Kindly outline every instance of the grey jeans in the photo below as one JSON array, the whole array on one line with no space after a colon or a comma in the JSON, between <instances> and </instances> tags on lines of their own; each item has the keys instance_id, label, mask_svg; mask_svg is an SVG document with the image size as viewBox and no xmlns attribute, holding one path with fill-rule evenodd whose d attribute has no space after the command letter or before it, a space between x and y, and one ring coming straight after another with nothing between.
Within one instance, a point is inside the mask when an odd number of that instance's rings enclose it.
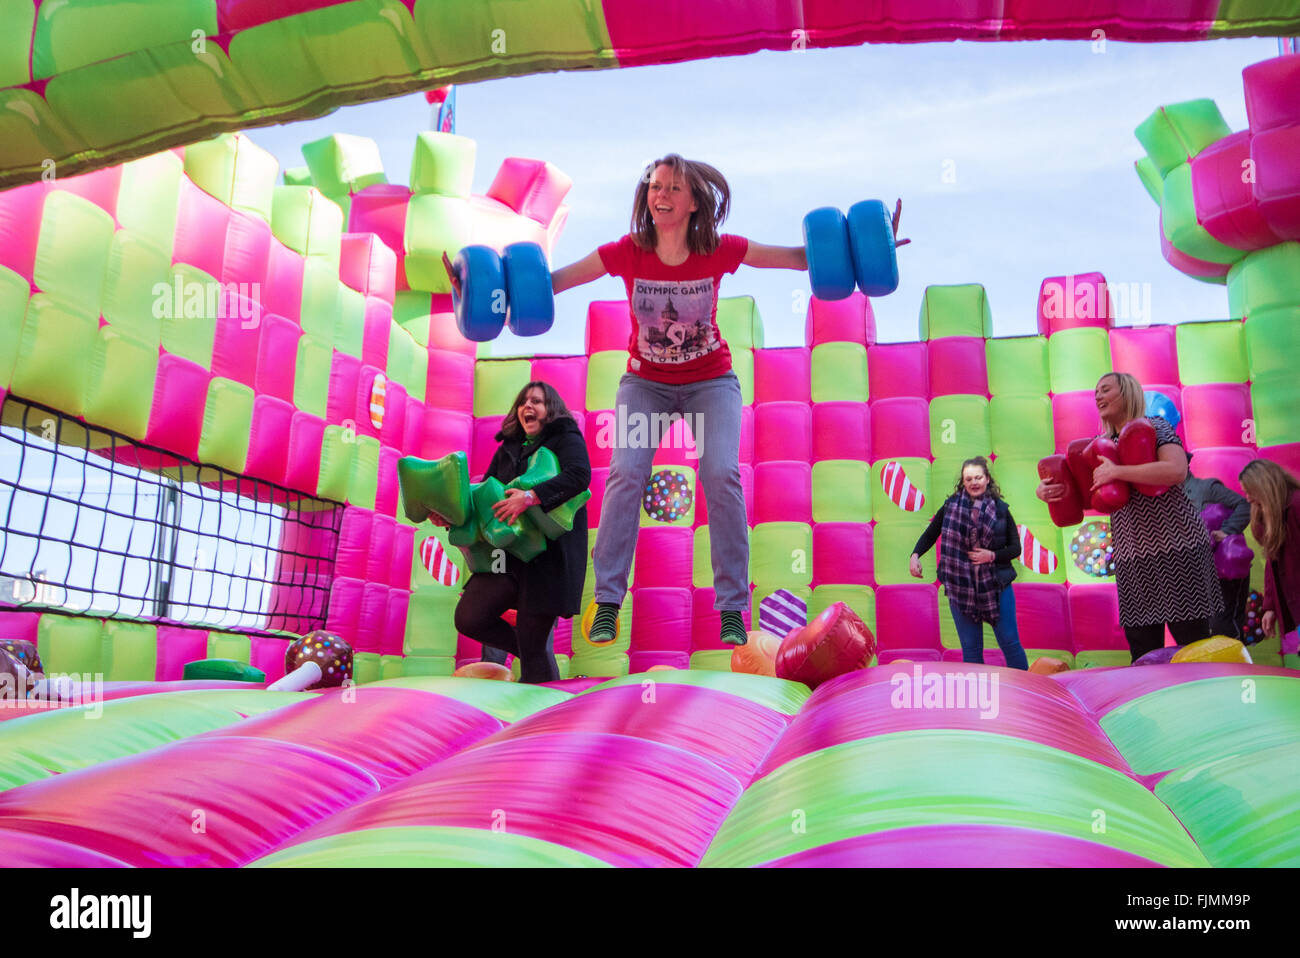
<instances>
[{"instance_id":1,"label":"grey jeans","mask_svg":"<svg viewBox=\"0 0 1300 958\"><path fill-rule=\"evenodd\" d=\"M620 604L627 590L627 578L636 546L642 500L658 444L654 428L636 428L675 412L686 418L695 436L699 481L707 500L716 610L744 611L749 608L749 535L739 463L742 398L738 378L730 371L719 378L678 385L660 384L627 372L622 376L616 398L615 423L630 423L630 428L612 428L613 444L610 472L604 492L594 557L597 602Z\"/></svg>"}]
</instances>

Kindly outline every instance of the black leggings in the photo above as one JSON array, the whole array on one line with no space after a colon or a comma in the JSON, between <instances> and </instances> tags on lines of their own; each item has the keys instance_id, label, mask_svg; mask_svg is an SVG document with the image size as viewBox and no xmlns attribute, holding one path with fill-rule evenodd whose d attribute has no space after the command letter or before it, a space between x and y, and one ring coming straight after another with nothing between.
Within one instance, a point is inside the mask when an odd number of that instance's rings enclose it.
<instances>
[{"instance_id":1,"label":"black leggings","mask_svg":"<svg viewBox=\"0 0 1300 958\"><path fill-rule=\"evenodd\" d=\"M519 583L513 574L507 573L482 573L471 576L456 607L454 620L456 629L462 634L489 647L501 650L519 657L521 668L521 682L533 684L558 680L560 676L551 644L551 634L558 616L517 611L516 626L512 627L500 617L504 612L518 605Z\"/></svg>"},{"instance_id":2,"label":"black leggings","mask_svg":"<svg viewBox=\"0 0 1300 958\"><path fill-rule=\"evenodd\" d=\"M1165 622L1135 627L1124 627L1124 631L1129 644L1133 662L1148 653L1164 646ZM1169 630L1179 646L1210 637L1208 618L1168 622Z\"/></svg>"}]
</instances>

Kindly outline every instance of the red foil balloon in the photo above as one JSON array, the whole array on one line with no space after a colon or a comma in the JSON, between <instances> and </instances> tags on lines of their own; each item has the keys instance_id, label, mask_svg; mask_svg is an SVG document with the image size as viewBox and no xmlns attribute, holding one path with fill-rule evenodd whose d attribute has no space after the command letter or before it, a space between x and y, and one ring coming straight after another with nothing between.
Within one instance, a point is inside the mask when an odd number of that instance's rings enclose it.
<instances>
[{"instance_id":1,"label":"red foil balloon","mask_svg":"<svg viewBox=\"0 0 1300 958\"><path fill-rule=\"evenodd\" d=\"M813 688L834 677L867 667L875 651L875 638L868 626L844 602L837 602L818 615L805 626L788 634L782 642L776 658L776 677L801 682Z\"/></svg>"},{"instance_id":2,"label":"red foil balloon","mask_svg":"<svg viewBox=\"0 0 1300 958\"><path fill-rule=\"evenodd\" d=\"M1108 514L1113 513L1127 504L1130 496L1130 485L1121 479L1103 484L1091 492L1091 505L1094 510ZM1106 437L1095 437L1085 451L1085 458L1089 461L1090 473L1100 464L1103 457L1117 464L1121 462L1117 443Z\"/></svg>"},{"instance_id":3,"label":"red foil balloon","mask_svg":"<svg viewBox=\"0 0 1300 958\"><path fill-rule=\"evenodd\" d=\"M1119 461L1124 465L1140 465L1157 461L1157 444L1155 427L1145 418L1138 418L1127 423L1120 432L1118 443ZM1134 483L1132 487L1144 495L1157 496L1168 490L1169 486L1141 483Z\"/></svg>"},{"instance_id":4,"label":"red foil balloon","mask_svg":"<svg viewBox=\"0 0 1300 958\"><path fill-rule=\"evenodd\" d=\"M1041 479L1051 483L1064 485L1067 490L1062 498L1047 502L1050 517L1055 525L1063 528L1079 524L1083 520L1084 512L1082 498L1068 465L1066 456L1053 455L1042 458L1038 464L1038 473Z\"/></svg>"}]
</instances>

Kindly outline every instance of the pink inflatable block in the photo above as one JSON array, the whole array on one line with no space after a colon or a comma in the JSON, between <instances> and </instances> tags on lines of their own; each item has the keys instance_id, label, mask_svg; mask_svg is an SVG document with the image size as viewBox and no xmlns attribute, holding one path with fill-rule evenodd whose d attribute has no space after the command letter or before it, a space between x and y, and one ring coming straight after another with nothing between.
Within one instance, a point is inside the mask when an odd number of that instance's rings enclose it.
<instances>
[{"instance_id":1,"label":"pink inflatable block","mask_svg":"<svg viewBox=\"0 0 1300 958\"><path fill-rule=\"evenodd\" d=\"M391 305L395 298L395 282L397 259L395 252L373 233L344 233L341 238L340 259L340 279L347 286L369 297L374 297Z\"/></svg>"},{"instance_id":2,"label":"pink inflatable block","mask_svg":"<svg viewBox=\"0 0 1300 958\"><path fill-rule=\"evenodd\" d=\"M806 320L805 341L810 348L828 342L845 341L871 346L876 340L875 318L869 299L857 290L844 300L829 301L811 297Z\"/></svg>"},{"instance_id":3,"label":"pink inflatable block","mask_svg":"<svg viewBox=\"0 0 1300 958\"><path fill-rule=\"evenodd\" d=\"M284 482L290 446L291 425L295 410L291 404L268 394L255 397L245 473L251 477L278 484Z\"/></svg>"},{"instance_id":4,"label":"pink inflatable block","mask_svg":"<svg viewBox=\"0 0 1300 958\"><path fill-rule=\"evenodd\" d=\"M1005 667L1006 663L1005 656L999 648L985 648L983 652L983 665ZM960 663L964 661L962 649L943 649L941 661Z\"/></svg>"},{"instance_id":5,"label":"pink inflatable block","mask_svg":"<svg viewBox=\"0 0 1300 958\"><path fill-rule=\"evenodd\" d=\"M399 184L373 184L351 195L348 228L349 233L372 233L386 246L396 253L395 290L408 290L404 267L406 213L412 191L407 187Z\"/></svg>"},{"instance_id":6,"label":"pink inflatable block","mask_svg":"<svg viewBox=\"0 0 1300 958\"><path fill-rule=\"evenodd\" d=\"M500 430L501 416L474 418L472 446L470 450L469 467L471 478L483 476L499 445L494 438Z\"/></svg>"},{"instance_id":7,"label":"pink inflatable block","mask_svg":"<svg viewBox=\"0 0 1300 958\"><path fill-rule=\"evenodd\" d=\"M211 374L196 363L172 354L164 354L159 357L149 424L145 436L145 443L191 459L196 457L203 424L204 410Z\"/></svg>"},{"instance_id":8,"label":"pink inflatable block","mask_svg":"<svg viewBox=\"0 0 1300 958\"><path fill-rule=\"evenodd\" d=\"M388 596L385 618L380 637L380 654L391 655L402 655L409 602L410 592L402 589L391 589Z\"/></svg>"},{"instance_id":9,"label":"pink inflatable block","mask_svg":"<svg viewBox=\"0 0 1300 958\"><path fill-rule=\"evenodd\" d=\"M547 230L534 221L517 213L508 206L490 197L471 195L467 200L471 228L470 243L477 245L486 245L502 252L506 246L518 242L534 242L544 250L549 246Z\"/></svg>"},{"instance_id":10,"label":"pink inflatable block","mask_svg":"<svg viewBox=\"0 0 1300 958\"><path fill-rule=\"evenodd\" d=\"M344 417L353 419L355 423L354 429L360 435L380 438L381 430L374 425L370 409L376 376L384 376L382 369L362 364L356 380L355 392L349 411L344 412ZM387 391L389 387L387 378L385 375L385 410L387 406ZM388 417L385 411L384 419Z\"/></svg>"},{"instance_id":11,"label":"pink inflatable block","mask_svg":"<svg viewBox=\"0 0 1300 958\"><path fill-rule=\"evenodd\" d=\"M912 584L881 585L876 588L876 636L878 649L907 648L911 649L924 648L941 649L938 603L936 599L937 590L932 584Z\"/></svg>"},{"instance_id":12,"label":"pink inflatable block","mask_svg":"<svg viewBox=\"0 0 1300 958\"><path fill-rule=\"evenodd\" d=\"M4 639L27 641L37 645L40 613L0 611L0 636Z\"/></svg>"},{"instance_id":13,"label":"pink inflatable block","mask_svg":"<svg viewBox=\"0 0 1300 958\"><path fill-rule=\"evenodd\" d=\"M378 479L376 493L376 512L388 516L395 516L400 496L397 472L397 462L402 457L399 451L391 447L381 447L379 458Z\"/></svg>"},{"instance_id":14,"label":"pink inflatable block","mask_svg":"<svg viewBox=\"0 0 1300 958\"><path fill-rule=\"evenodd\" d=\"M561 357L539 358L533 361L531 369L531 380L547 382L557 390L571 411L580 411L585 409L587 373L587 360L585 356L577 357Z\"/></svg>"},{"instance_id":15,"label":"pink inflatable block","mask_svg":"<svg viewBox=\"0 0 1300 958\"><path fill-rule=\"evenodd\" d=\"M474 421L472 415L428 409L425 414L424 430L421 457L427 459L438 459L452 452L471 450Z\"/></svg>"},{"instance_id":16,"label":"pink inflatable block","mask_svg":"<svg viewBox=\"0 0 1300 958\"><path fill-rule=\"evenodd\" d=\"M201 190L186 177L181 177L177 221L172 259L173 263L187 263L219 280L223 275L223 266L228 225L233 212L230 207Z\"/></svg>"},{"instance_id":17,"label":"pink inflatable block","mask_svg":"<svg viewBox=\"0 0 1300 958\"><path fill-rule=\"evenodd\" d=\"M1300 123L1300 62L1292 55L1284 55L1250 65L1242 71L1246 110L1251 131L1259 133Z\"/></svg>"},{"instance_id":18,"label":"pink inflatable block","mask_svg":"<svg viewBox=\"0 0 1300 958\"><path fill-rule=\"evenodd\" d=\"M929 398L930 392L928 350L925 341L871 346L868 350L868 377L871 397L876 400L907 396Z\"/></svg>"},{"instance_id":19,"label":"pink inflatable block","mask_svg":"<svg viewBox=\"0 0 1300 958\"><path fill-rule=\"evenodd\" d=\"M693 534L692 529L681 527L640 528L636 555L634 587L639 588L668 587L683 587L691 584L693 557Z\"/></svg>"},{"instance_id":20,"label":"pink inflatable block","mask_svg":"<svg viewBox=\"0 0 1300 958\"><path fill-rule=\"evenodd\" d=\"M795 401L758 403L754 408L755 463L759 464L773 460L792 460L809 461L812 449L812 412L809 404Z\"/></svg>"},{"instance_id":21,"label":"pink inflatable block","mask_svg":"<svg viewBox=\"0 0 1300 958\"><path fill-rule=\"evenodd\" d=\"M744 492L746 506L747 524L753 527L755 520L754 467L742 462L739 467L742 488ZM695 527L708 524L706 497L702 482L697 487Z\"/></svg>"},{"instance_id":22,"label":"pink inflatable block","mask_svg":"<svg viewBox=\"0 0 1300 958\"><path fill-rule=\"evenodd\" d=\"M719 637L721 625L720 614L715 608L716 594L714 588L694 588L692 598L691 629L691 651L729 650L734 647L721 642ZM742 615L747 630L756 627L751 621L751 609L744 609Z\"/></svg>"},{"instance_id":23,"label":"pink inflatable block","mask_svg":"<svg viewBox=\"0 0 1300 958\"><path fill-rule=\"evenodd\" d=\"M1249 160L1251 131L1245 130L1224 138L1208 147L1191 160L1192 186L1198 223L1220 242L1239 249L1256 250L1276 244L1280 239L1269 227L1258 207L1251 182L1245 181L1242 174Z\"/></svg>"},{"instance_id":24,"label":"pink inflatable block","mask_svg":"<svg viewBox=\"0 0 1300 958\"><path fill-rule=\"evenodd\" d=\"M553 634L553 651L557 654L572 655L573 633L575 622L575 618L559 618L556 623Z\"/></svg>"},{"instance_id":25,"label":"pink inflatable block","mask_svg":"<svg viewBox=\"0 0 1300 958\"><path fill-rule=\"evenodd\" d=\"M260 301L263 295L262 287L266 285L271 244L273 237L270 225L264 221L241 211L232 209L226 232L222 272L218 278L223 285L236 284L241 294Z\"/></svg>"},{"instance_id":26,"label":"pink inflatable block","mask_svg":"<svg viewBox=\"0 0 1300 958\"><path fill-rule=\"evenodd\" d=\"M981 337L947 337L929 341L928 348L929 368L929 380L932 396L959 394L989 395L986 361L985 340Z\"/></svg>"},{"instance_id":27,"label":"pink inflatable block","mask_svg":"<svg viewBox=\"0 0 1300 958\"><path fill-rule=\"evenodd\" d=\"M330 6L330 0L217 0L216 4L219 28L222 33L243 31L265 23Z\"/></svg>"},{"instance_id":28,"label":"pink inflatable block","mask_svg":"<svg viewBox=\"0 0 1300 958\"><path fill-rule=\"evenodd\" d=\"M473 415L474 357L439 349L429 348L426 395L429 406L435 409Z\"/></svg>"},{"instance_id":29,"label":"pink inflatable block","mask_svg":"<svg viewBox=\"0 0 1300 958\"><path fill-rule=\"evenodd\" d=\"M290 361L296 356L301 330L296 324L281 316L270 314L264 314L257 332L255 390L258 394L272 396L292 404L296 372L296 361Z\"/></svg>"},{"instance_id":30,"label":"pink inflatable block","mask_svg":"<svg viewBox=\"0 0 1300 958\"><path fill-rule=\"evenodd\" d=\"M1131 328L1121 327L1112 329L1109 335L1112 357L1112 369L1134 374L1144 386L1149 383L1176 383L1179 377L1174 326L1155 326L1146 328Z\"/></svg>"},{"instance_id":31,"label":"pink inflatable block","mask_svg":"<svg viewBox=\"0 0 1300 958\"><path fill-rule=\"evenodd\" d=\"M633 611L631 638L631 651L676 652L686 653L690 650L692 629L692 592L687 578L687 586L640 588L634 591L632 607Z\"/></svg>"},{"instance_id":32,"label":"pink inflatable block","mask_svg":"<svg viewBox=\"0 0 1300 958\"><path fill-rule=\"evenodd\" d=\"M305 258L273 237L269 245L266 282L261 299L265 312L272 313L286 318L296 325L300 323Z\"/></svg>"},{"instance_id":33,"label":"pink inflatable block","mask_svg":"<svg viewBox=\"0 0 1300 958\"><path fill-rule=\"evenodd\" d=\"M1292 443L1263 447L1259 449L1259 456L1275 461L1296 475L1300 477L1300 443ZM1231 487L1240 491L1234 477L1234 483L1228 483ZM1199 467L1200 462L1199 457L1196 461Z\"/></svg>"},{"instance_id":34,"label":"pink inflatable block","mask_svg":"<svg viewBox=\"0 0 1300 958\"><path fill-rule=\"evenodd\" d=\"M314 495L318 483L321 451L326 424L324 419L297 410L293 415L290 428L288 457L284 481L285 485L298 491Z\"/></svg>"},{"instance_id":35,"label":"pink inflatable block","mask_svg":"<svg viewBox=\"0 0 1300 958\"><path fill-rule=\"evenodd\" d=\"M920 398L899 397L871 402L871 449L876 460L900 457L930 458L930 430L928 401Z\"/></svg>"},{"instance_id":36,"label":"pink inflatable block","mask_svg":"<svg viewBox=\"0 0 1300 958\"><path fill-rule=\"evenodd\" d=\"M261 336L260 331L261 324L260 307L255 303L240 296L228 296L227 301L233 308L217 318L215 339L212 357L212 375L236 381L255 388ZM286 362L283 356L279 359L293 370L293 364ZM251 312L252 319L243 318Z\"/></svg>"},{"instance_id":37,"label":"pink inflatable block","mask_svg":"<svg viewBox=\"0 0 1300 958\"><path fill-rule=\"evenodd\" d=\"M1260 213L1275 234L1284 240L1300 240L1300 163L1296 159L1300 154L1300 119L1295 125L1255 133L1251 140L1251 157L1255 163L1256 177L1253 188Z\"/></svg>"},{"instance_id":38,"label":"pink inflatable block","mask_svg":"<svg viewBox=\"0 0 1300 958\"><path fill-rule=\"evenodd\" d=\"M1159 238L1162 255L1170 265L1187 275L1208 280L1215 280L1227 276L1231 265L1208 262L1192 257L1175 248L1165 236L1161 219Z\"/></svg>"},{"instance_id":39,"label":"pink inflatable block","mask_svg":"<svg viewBox=\"0 0 1300 958\"><path fill-rule=\"evenodd\" d=\"M1075 439L1096 436L1101 432L1100 420L1097 412L1095 394L1093 390L1057 394L1051 397L1052 402L1054 433L1057 454L1065 454L1068 444Z\"/></svg>"},{"instance_id":40,"label":"pink inflatable block","mask_svg":"<svg viewBox=\"0 0 1300 958\"><path fill-rule=\"evenodd\" d=\"M362 359L363 363L383 369L387 367L391 332L393 328L393 314L391 304L377 297L367 296L365 302Z\"/></svg>"},{"instance_id":41,"label":"pink inflatable block","mask_svg":"<svg viewBox=\"0 0 1300 958\"><path fill-rule=\"evenodd\" d=\"M668 666L674 669L688 670L690 660L689 653L679 652L644 651L631 651L629 655L629 673L638 674L647 672L654 666Z\"/></svg>"},{"instance_id":42,"label":"pink inflatable block","mask_svg":"<svg viewBox=\"0 0 1300 958\"><path fill-rule=\"evenodd\" d=\"M1087 650L1128 650L1129 646L1119 622L1119 613L1116 587L1112 584L1099 583L1095 584L1077 584L1069 586L1067 593L1075 652Z\"/></svg>"},{"instance_id":43,"label":"pink inflatable block","mask_svg":"<svg viewBox=\"0 0 1300 958\"><path fill-rule=\"evenodd\" d=\"M752 465L755 460L755 419L753 406L744 406L741 411L741 426L739 456L740 463Z\"/></svg>"},{"instance_id":44,"label":"pink inflatable block","mask_svg":"<svg viewBox=\"0 0 1300 958\"><path fill-rule=\"evenodd\" d=\"M695 437L683 419L677 419L671 423L662 436L660 445L653 459L653 467L655 471L662 467L687 465L696 469L699 463L698 448Z\"/></svg>"},{"instance_id":45,"label":"pink inflatable block","mask_svg":"<svg viewBox=\"0 0 1300 958\"><path fill-rule=\"evenodd\" d=\"M477 343L464 338L459 331L452 308L452 299L450 295L433 294L432 298L432 309L428 330L428 348L439 349L473 357L477 356Z\"/></svg>"},{"instance_id":46,"label":"pink inflatable block","mask_svg":"<svg viewBox=\"0 0 1300 958\"><path fill-rule=\"evenodd\" d=\"M1240 494L1244 494L1238 479L1241 469L1253 459L1257 457L1255 449L1251 446L1243 445L1239 443L1231 446L1211 447L1201 446L1195 447L1190 464L1191 471L1200 478L1218 478L1229 488ZM1258 456L1277 460L1275 455L1270 454L1269 448L1258 450ZM1236 436L1231 438L1240 439L1240 429ZM1269 447L1275 450L1287 447Z\"/></svg>"},{"instance_id":47,"label":"pink inflatable block","mask_svg":"<svg viewBox=\"0 0 1300 958\"><path fill-rule=\"evenodd\" d=\"M410 589L416 534L417 530L413 527L395 522L388 584L397 589Z\"/></svg>"},{"instance_id":48,"label":"pink inflatable block","mask_svg":"<svg viewBox=\"0 0 1300 958\"><path fill-rule=\"evenodd\" d=\"M34 264L45 200L51 188L51 184L40 182L14 188L0 193L0 265L10 269L32 282L34 274Z\"/></svg>"},{"instance_id":49,"label":"pink inflatable block","mask_svg":"<svg viewBox=\"0 0 1300 958\"><path fill-rule=\"evenodd\" d=\"M403 423L403 434L399 448L404 455L420 455L423 447L423 439L425 432L425 425L426 405L421 401L408 396L406 400L406 407Z\"/></svg>"},{"instance_id":50,"label":"pink inflatable block","mask_svg":"<svg viewBox=\"0 0 1300 958\"><path fill-rule=\"evenodd\" d=\"M871 460L869 404L864 402L835 401L812 404L812 462L836 459L867 461Z\"/></svg>"},{"instance_id":51,"label":"pink inflatable block","mask_svg":"<svg viewBox=\"0 0 1300 958\"><path fill-rule=\"evenodd\" d=\"M290 644L290 640L266 636L251 636L250 641L250 665L263 671L268 684L275 682L284 676L286 672L285 656Z\"/></svg>"},{"instance_id":52,"label":"pink inflatable block","mask_svg":"<svg viewBox=\"0 0 1300 958\"><path fill-rule=\"evenodd\" d=\"M0 868L129 868L125 862L111 856L81 847L75 843L62 841L19 830L0 829Z\"/></svg>"},{"instance_id":53,"label":"pink inflatable block","mask_svg":"<svg viewBox=\"0 0 1300 958\"><path fill-rule=\"evenodd\" d=\"M754 382L755 402L759 405L774 402L795 402L807 405L811 399L810 352L808 348L767 348L754 350Z\"/></svg>"},{"instance_id":54,"label":"pink inflatable block","mask_svg":"<svg viewBox=\"0 0 1300 958\"><path fill-rule=\"evenodd\" d=\"M588 308L585 338L585 351L588 356L596 352L612 350L627 350L632 333L632 320L627 300L614 301L592 301Z\"/></svg>"},{"instance_id":55,"label":"pink inflatable block","mask_svg":"<svg viewBox=\"0 0 1300 958\"><path fill-rule=\"evenodd\" d=\"M874 585L873 550L873 532L870 523L825 522L813 525L813 588L825 584L843 584Z\"/></svg>"},{"instance_id":56,"label":"pink inflatable block","mask_svg":"<svg viewBox=\"0 0 1300 958\"><path fill-rule=\"evenodd\" d=\"M349 425L353 430L359 432L369 423L368 411L358 415L357 400L362 364L359 358L346 354L333 351L327 402L327 423Z\"/></svg>"},{"instance_id":57,"label":"pink inflatable block","mask_svg":"<svg viewBox=\"0 0 1300 958\"><path fill-rule=\"evenodd\" d=\"M155 674L155 681L178 681L184 678L184 667L187 663L207 658L208 631L204 630L163 625L157 625L157 644Z\"/></svg>"},{"instance_id":58,"label":"pink inflatable block","mask_svg":"<svg viewBox=\"0 0 1300 958\"><path fill-rule=\"evenodd\" d=\"M603 497L609 473L609 467L597 467L593 466L590 487L591 497L587 503L589 528L598 528Z\"/></svg>"},{"instance_id":59,"label":"pink inflatable block","mask_svg":"<svg viewBox=\"0 0 1300 958\"><path fill-rule=\"evenodd\" d=\"M381 443L386 446L401 450L405 435L405 418L408 408L408 397L405 389L401 384L386 378L383 424L380 434Z\"/></svg>"},{"instance_id":60,"label":"pink inflatable block","mask_svg":"<svg viewBox=\"0 0 1300 958\"><path fill-rule=\"evenodd\" d=\"M357 633L362 611L363 591L366 583L359 578L339 576L334 579L331 588L325 629L337 634L359 651L376 651L376 648L362 648L357 645ZM362 557L362 568L364 568L364 557Z\"/></svg>"},{"instance_id":61,"label":"pink inflatable block","mask_svg":"<svg viewBox=\"0 0 1300 958\"><path fill-rule=\"evenodd\" d=\"M901 659L913 662L937 663L942 660L942 651L934 649L913 649L902 648L887 650L878 650L877 665L887 665Z\"/></svg>"},{"instance_id":62,"label":"pink inflatable block","mask_svg":"<svg viewBox=\"0 0 1300 958\"><path fill-rule=\"evenodd\" d=\"M1192 448L1241 446L1252 415L1249 387L1244 384L1230 383L1185 386L1182 392L1182 409L1188 444Z\"/></svg>"},{"instance_id":63,"label":"pink inflatable block","mask_svg":"<svg viewBox=\"0 0 1300 958\"><path fill-rule=\"evenodd\" d=\"M1072 651L1069 610L1066 585L1050 583L1014 583L1013 588L1016 604L1016 621L1022 647L1032 649L1059 649L1065 651Z\"/></svg>"},{"instance_id":64,"label":"pink inflatable block","mask_svg":"<svg viewBox=\"0 0 1300 958\"><path fill-rule=\"evenodd\" d=\"M613 410L590 411L585 419L584 436L592 468L609 467L612 459L613 444L607 441L611 431L617 429L617 421ZM603 431L606 437L600 436Z\"/></svg>"},{"instance_id":65,"label":"pink inflatable block","mask_svg":"<svg viewBox=\"0 0 1300 958\"><path fill-rule=\"evenodd\" d=\"M513 157L507 157L502 163L485 195L503 203L516 212L528 217L543 226L550 224L561 203L572 186L572 180L556 167L546 161Z\"/></svg>"},{"instance_id":66,"label":"pink inflatable block","mask_svg":"<svg viewBox=\"0 0 1300 958\"><path fill-rule=\"evenodd\" d=\"M116 219L116 209L122 174L121 164L92 172L69 177L58 177L54 183L54 188L74 194L96 205Z\"/></svg>"},{"instance_id":67,"label":"pink inflatable block","mask_svg":"<svg viewBox=\"0 0 1300 958\"><path fill-rule=\"evenodd\" d=\"M335 558L335 575L342 577L366 580L369 561L371 533L376 516L373 511L353 506L345 506L338 540L338 548Z\"/></svg>"},{"instance_id":68,"label":"pink inflatable block","mask_svg":"<svg viewBox=\"0 0 1300 958\"><path fill-rule=\"evenodd\" d=\"M755 502L754 510L756 522L786 521L812 523L811 486L811 465L806 461L779 461L761 462L755 466L754 473Z\"/></svg>"},{"instance_id":69,"label":"pink inflatable block","mask_svg":"<svg viewBox=\"0 0 1300 958\"><path fill-rule=\"evenodd\" d=\"M1047 336L1064 329L1095 327L1110 329L1113 325L1114 310L1104 274L1092 272L1045 278L1040 287L1037 311L1038 334Z\"/></svg>"},{"instance_id":70,"label":"pink inflatable block","mask_svg":"<svg viewBox=\"0 0 1300 958\"><path fill-rule=\"evenodd\" d=\"M357 621L355 641L351 642L356 652L380 652L380 634L386 621L389 587L381 583L367 581L362 590L360 611Z\"/></svg>"},{"instance_id":71,"label":"pink inflatable block","mask_svg":"<svg viewBox=\"0 0 1300 958\"><path fill-rule=\"evenodd\" d=\"M393 548L396 520L386 515L376 514L372 521L368 554L365 567L365 578L369 581L388 585L392 570Z\"/></svg>"}]
</instances>

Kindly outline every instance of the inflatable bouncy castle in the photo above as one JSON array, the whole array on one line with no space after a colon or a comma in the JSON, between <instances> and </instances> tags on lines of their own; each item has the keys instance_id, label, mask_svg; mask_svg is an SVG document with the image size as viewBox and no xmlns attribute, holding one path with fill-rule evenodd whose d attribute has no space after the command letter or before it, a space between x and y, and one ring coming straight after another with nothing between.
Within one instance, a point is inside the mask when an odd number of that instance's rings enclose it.
<instances>
[{"instance_id":1,"label":"inflatable bouncy castle","mask_svg":"<svg viewBox=\"0 0 1300 958\"><path fill-rule=\"evenodd\" d=\"M459 333L442 257L470 244L537 243L549 256L568 216L569 177L544 159L507 158L483 194L472 194L475 143L447 131L418 134L407 183L389 183L375 142L340 134L303 145L304 167L284 170L240 128L460 79L580 66L612 67L787 46L793 29L810 42L1087 36L1093 21L1045 10L952 22L923 5L886 23L863 23L838 5L771 11L744 36L723 29L715 3L691 5L690 45L667 45L621 2L549 4L547 31L506 29L508 53L474 49L464 22L445 30L436 3L337 3L136 5L109 29L92 2L17 6L27 43L0 48L0 96L0 332L0 418L29 510L9 508L2 535L14 569L31 541L67 548L66 576L0 602L0 693L37 671L78 680L0 709L0 864L77 866L530 865L973 865L1069 865L1296 865L1300 841L1290 820L1300 739L1300 660L1275 637L1249 646L1250 664L1191 662L1128 670L1103 513L1059 529L1035 495L1037 460L1099 430L1092 388L1108 369L1133 371L1193 453L1196 473L1234 486L1242 464L1260 455L1300 470L1299 390L1289 372L1300 311L1300 57L1281 57L1245 71L1250 129L1233 134L1208 100L1162 107L1139 127L1139 174L1158 205L1161 251L1177 270L1228 287L1229 320L1131 328L1115 324L1136 291L1088 271L1043 279L1034 337L995 337L994 309L980 284L926 288L915 342L877 343L871 299L810 300L802 347L769 348L752 298L722 299L717 314L744 393L741 468L750 520L752 628L783 636L831 610L850 609L870 629L869 664L814 685L736 672L713 608L708 517L691 419L631 422L613 406L631 327L626 301L589 303L583 355L490 357ZM639 430L659 441L617 641L594 646L579 619L559 621L554 639L564 681L548 688L452 676L482 653L452 622L467 564L442 529L408 521L399 496L397 460L467 453L471 478L483 475L508 403L527 380L553 383L581 423L592 461L589 545L595 546L612 444ZM912 545L971 455L988 455L1020 529L1016 618L1030 660L1055 660L1056 676L1006 671L990 631L983 666L966 665L928 554L919 580L907 574ZM119 481L125 469L177 508L158 510L143 558L105 540L117 514L94 505L94 480ZM1224 14L1153 19L1119 13L1107 25L1115 39L1188 39L1295 28L1300 24ZM341 689L266 688L298 667L304 636L325 634L351 673ZM121 86L154 105L126 116L108 92ZM82 484L69 491L45 462L66 454ZM202 530L181 527L187 508L200 508ZM166 569L165 584L139 572L151 560Z\"/></svg>"}]
</instances>

